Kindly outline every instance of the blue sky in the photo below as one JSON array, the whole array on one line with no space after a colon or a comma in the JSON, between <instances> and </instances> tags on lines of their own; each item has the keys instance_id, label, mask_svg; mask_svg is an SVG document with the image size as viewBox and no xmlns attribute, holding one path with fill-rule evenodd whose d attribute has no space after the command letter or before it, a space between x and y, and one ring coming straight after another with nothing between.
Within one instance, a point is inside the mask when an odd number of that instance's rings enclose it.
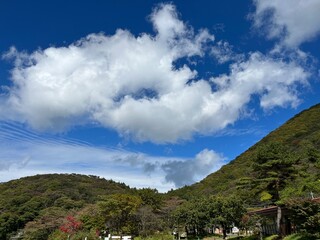
<instances>
[{"instance_id":1,"label":"blue sky","mask_svg":"<svg viewBox=\"0 0 320 240\"><path fill-rule=\"evenodd\" d=\"M76 173L96 175L125 183L133 187L153 187L162 192L199 181L230 161L299 112L319 102L319 64L320 2L316 0L226 1L192 0L167 2L155 1L55 1L13 1L0 2L0 182L31 175L47 173Z\"/></svg>"}]
</instances>

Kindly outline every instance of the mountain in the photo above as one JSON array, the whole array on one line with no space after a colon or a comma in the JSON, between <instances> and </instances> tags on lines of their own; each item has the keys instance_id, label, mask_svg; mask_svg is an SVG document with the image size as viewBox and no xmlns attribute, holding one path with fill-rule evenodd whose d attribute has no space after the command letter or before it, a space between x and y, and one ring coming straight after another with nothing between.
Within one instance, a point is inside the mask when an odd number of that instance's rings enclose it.
<instances>
[{"instance_id":1,"label":"mountain","mask_svg":"<svg viewBox=\"0 0 320 240\"><path fill-rule=\"evenodd\" d=\"M259 190L263 190L263 183L252 188L243 188L239 187L242 179L253 179L256 177L254 165L257 160L257 156L260 149L273 143L277 143L285 147L296 160L292 163L295 174L291 176L290 180L285 181L285 185L281 190L280 197L283 198L294 196L306 196L312 192L315 195L320 195L320 104L318 104L298 114L277 129L273 131L253 146L216 172L211 174L198 183L175 190L169 192L168 195L173 196L178 196L188 199L198 196L209 195L225 195L234 194L247 200L250 199L255 201L259 201L258 194Z\"/></svg>"},{"instance_id":2,"label":"mountain","mask_svg":"<svg viewBox=\"0 0 320 240\"><path fill-rule=\"evenodd\" d=\"M4 211L7 208L11 208L15 206L23 208L33 200L33 204L38 203L40 209L42 205L56 205L60 202L69 201L69 204L73 203L76 206L94 202L102 195L117 193L122 193L129 192L130 188L123 183L119 183L99 177L76 174L46 174L42 175L21 178L17 180L13 180L5 183L0 183L0 213Z\"/></svg>"},{"instance_id":3,"label":"mountain","mask_svg":"<svg viewBox=\"0 0 320 240\"><path fill-rule=\"evenodd\" d=\"M40 213L49 209L54 210L54 212L64 211L68 211L76 209L80 209L89 204L95 203L101 196L106 195L120 193L131 193L132 189L122 183L117 183L111 180L108 180L94 176L88 176L76 174L47 174L21 178L17 180L13 180L5 183L0 183L0 239L7 239L7 234L13 232L22 227L27 223L35 219Z\"/></svg>"}]
</instances>

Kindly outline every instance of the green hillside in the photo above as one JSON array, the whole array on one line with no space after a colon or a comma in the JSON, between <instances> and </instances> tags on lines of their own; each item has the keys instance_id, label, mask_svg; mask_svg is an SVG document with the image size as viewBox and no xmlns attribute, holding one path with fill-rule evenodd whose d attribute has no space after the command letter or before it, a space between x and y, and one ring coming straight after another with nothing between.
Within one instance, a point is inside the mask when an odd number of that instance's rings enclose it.
<instances>
[{"instance_id":1,"label":"green hillside","mask_svg":"<svg viewBox=\"0 0 320 240\"><path fill-rule=\"evenodd\" d=\"M29 177L26 177L0 184L0 213L4 212L8 209L14 209L18 211L20 215L27 219L33 216L25 216L25 210L30 206L37 206L37 210L50 206L62 206L66 208L68 204L71 208L80 207L87 203L91 203L96 202L99 196L109 194L130 192L130 188L124 184L115 182L111 180L107 180L94 176L88 176L76 174L46 174Z\"/></svg>"},{"instance_id":2,"label":"green hillside","mask_svg":"<svg viewBox=\"0 0 320 240\"><path fill-rule=\"evenodd\" d=\"M21 233L25 240L67 239L69 235L73 235L72 239L83 239L87 237L91 239L99 239L97 232L106 229L106 223L117 234L123 231L127 234L143 235L160 230L168 224L161 219L167 219L171 209L180 204L181 200L173 198L163 202L163 195L155 189L145 188L141 189L131 188L123 183L119 183L92 175L68 174L46 174L21 178L4 183L0 183L0 240L6 240Z\"/></svg>"},{"instance_id":3,"label":"green hillside","mask_svg":"<svg viewBox=\"0 0 320 240\"><path fill-rule=\"evenodd\" d=\"M16 230L17 228L21 228L28 222L33 220L39 215L42 210L53 208L57 212L61 211L66 212L72 209L79 209L90 203L94 203L98 200L100 196L118 193L128 193L131 191L129 187L123 184L93 176L87 176L75 174L48 174L22 178L0 184L0 239L5 239L5 234Z\"/></svg>"},{"instance_id":4,"label":"green hillside","mask_svg":"<svg viewBox=\"0 0 320 240\"><path fill-rule=\"evenodd\" d=\"M251 178L255 178L255 173L253 169L253 165L257 158L258 151L265 146L276 143L285 147L296 160L292 163L295 173L292 179L286 181L284 189L281 190L281 198L293 196L306 196L312 192L318 197L320 193L320 103L300 113L288 121L280 127L269 134L256 144L228 164L224 166L218 171L211 174L198 183L188 186L182 188L168 193L170 195L174 195L189 199L197 196L210 195L224 195L235 194L243 197L246 201L253 200L259 200L259 191L263 186L257 186L253 188L245 187L241 187L241 181Z\"/></svg>"}]
</instances>

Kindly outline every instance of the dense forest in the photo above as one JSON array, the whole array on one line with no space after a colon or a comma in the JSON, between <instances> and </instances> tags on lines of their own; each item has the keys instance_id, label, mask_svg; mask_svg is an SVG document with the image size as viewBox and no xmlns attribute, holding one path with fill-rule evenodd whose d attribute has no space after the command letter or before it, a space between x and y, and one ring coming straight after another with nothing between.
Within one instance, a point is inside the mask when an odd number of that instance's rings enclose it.
<instances>
[{"instance_id":1,"label":"dense forest","mask_svg":"<svg viewBox=\"0 0 320 240\"><path fill-rule=\"evenodd\" d=\"M184 225L184 230L191 234L204 234L204 230L214 225L221 227L224 231L234 225L246 229L254 228L256 223L245 214L250 210L264 206L277 205L287 205L294 213L291 220L303 231L318 234L317 227L320 223L320 209L319 204L308 202L309 196L320 197L320 104L309 109L302 112L268 135L234 160L198 183L162 194L155 189L135 189L120 183L93 176L87 176L75 174L50 174L27 177L0 184L0 240L9 239L19 231L23 231L23 239L85 239L97 239L97 236L104 236L111 232L115 234L130 234L134 236L146 237L158 233L168 233Z\"/></svg>"}]
</instances>

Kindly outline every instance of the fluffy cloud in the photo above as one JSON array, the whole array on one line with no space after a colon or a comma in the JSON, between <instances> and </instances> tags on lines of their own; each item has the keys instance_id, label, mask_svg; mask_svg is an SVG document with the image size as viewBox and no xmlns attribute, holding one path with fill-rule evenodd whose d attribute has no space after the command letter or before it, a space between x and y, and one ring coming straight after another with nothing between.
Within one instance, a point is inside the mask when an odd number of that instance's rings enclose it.
<instances>
[{"instance_id":1,"label":"fluffy cloud","mask_svg":"<svg viewBox=\"0 0 320 240\"><path fill-rule=\"evenodd\" d=\"M63 130L75 124L98 123L105 127L115 129L119 134L130 137L138 141L151 141L157 143L175 143L180 140L188 140L195 134L210 134L224 128L238 119L253 95L258 95L261 99L260 104L263 109L270 109L276 106L295 105L299 102L297 86L305 83L308 75L298 64L266 56L259 53L253 53L247 58L239 58L230 68L230 73L209 79L199 79L197 72L188 65L186 59L205 56L212 48L214 37L206 30L201 30L196 34L193 29L180 20L174 6L169 4L157 7L150 16L150 20L154 27L156 34L152 35L144 33L137 37L124 30L118 30L114 35L92 34L67 47L53 47L28 54L19 52L13 48L5 56L15 58L15 66L12 72L13 86L8 89L7 95L0 100L4 114L20 121L26 122L34 128L42 130ZM180 60L186 63L179 68L175 63ZM223 48L218 54L224 54Z\"/></svg>"},{"instance_id":2,"label":"fluffy cloud","mask_svg":"<svg viewBox=\"0 0 320 240\"><path fill-rule=\"evenodd\" d=\"M253 16L255 24L255 27L259 28L264 27L269 38L280 38L283 42L283 44L289 47L297 47L303 42L311 40L320 33L320 13L319 15L320 7L320 2L317 0L270 0L266 1L262 0L253 0L256 6L256 10Z\"/></svg>"},{"instance_id":3,"label":"fluffy cloud","mask_svg":"<svg viewBox=\"0 0 320 240\"><path fill-rule=\"evenodd\" d=\"M185 185L189 185L201 179L208 174L219 169L223 165L224 161L224 157L211 150L205 149L197 154L195 158L191 160L185 161L177 160L166 163L162 165L162 169L165 171L166 175L165 177L166 181L174 183L176 187L181 187Z\"/></svg>"},{"instance_id":4,"label":"fluffy cloud","mask_svg":"<svg viewBox=\"0 0 320 240\"><path fill-rule=\"evenodd\" d=\"M294 107L299 104L299 99L297 93L298 85L307 85L307 80L309 73L297 64L293 62L288 63L281 59L275 60L273 58L265 56L257 52L256 53L252 53L247 61L233 64L231 66L230 74L211 79L212 82L216 84L218 91L214 94L217 94L220 101L220 105L224 107L225 114L230 116L230 122L234 119L233 115L249 102L253 94L255 94L260 97L260 104L262 108L266 110L278 106L283 107L287 105Z\"/></svg>"}]
</instances>

